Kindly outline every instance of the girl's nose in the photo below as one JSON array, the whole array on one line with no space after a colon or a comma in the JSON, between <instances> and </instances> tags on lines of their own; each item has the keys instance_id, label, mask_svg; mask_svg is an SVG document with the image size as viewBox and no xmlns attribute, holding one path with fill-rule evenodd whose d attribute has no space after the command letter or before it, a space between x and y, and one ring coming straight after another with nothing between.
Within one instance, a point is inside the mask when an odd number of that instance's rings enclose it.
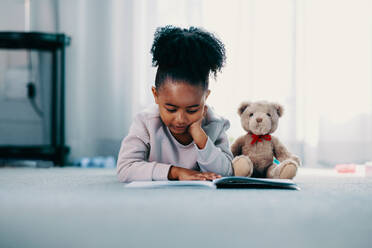
<instances>
[{"instance_id":1,"label":"girl's nose","mask_svg":"<svg viewBox=\"0 0 372 248\"><path fill-rule=\"evenodd\" d=\"M184 115L183 111L179 111L179 112L176 118L177 123L182 124L187 123L187 119L185 113Z\"/></svg>"}]
</instances>

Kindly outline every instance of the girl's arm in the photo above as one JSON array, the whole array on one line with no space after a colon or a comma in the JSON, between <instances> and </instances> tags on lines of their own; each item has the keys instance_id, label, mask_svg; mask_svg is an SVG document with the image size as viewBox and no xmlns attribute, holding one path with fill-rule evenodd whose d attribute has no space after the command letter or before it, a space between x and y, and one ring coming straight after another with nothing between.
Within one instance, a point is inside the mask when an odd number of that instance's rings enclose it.
<instances>
[{"instance_id":1,"label":"girl's arm","mask_svg":"<svg viewBox=\"0 0 372 248\"><path fill-rule=\"evenodd\" d=\"M118 158L117 171L119 179L122 182L128 183L134 181L169 180L212 180L220 177L214 173L208 172L201 172L166 164L145 161L149 149L147 145L141 141L138 137L128 136L122 143L122 144Z\"/></svg>"},{"instance_id":2,"label":"girl's arm","mask_svg":"<svg viewBox=\"0 0 372 248\"><path fill-rule=\"evenodd\" d=\"M150 149L149 135L146 127L140 116L137 116L132 124L128 135L122 142L117 163L117 172L119 181L126 183L136 181L169 180L167 179L176 180L212 180L218 177L215 173L201 173L198 171L182 168L168 164L153 162L148 162L148 157Z\"/></svg>"},{"instance_id":3,"label":"girl's arm","mask_svg":"<svg viewBox=\"0 0 372 248\"><path fill-rule=\"evenodd\" d=\"M201 149L197 146L198 150L197 161L200 168L202 172L212 172L218 174L222 176L230 176L234 174L232 168L231 163L233 156L230 150L227 136L225 132L229 126L229 121L225 120L223 126L219 131L219 133L214 143L211 138L207 136L207 140L205 146Z\"/></svg>"},{"instance_id":4,"label":"girl's arm","mask_svg":"<svg viewBox=\"0 0 372 248\"><path fill-rule=\"evenodd\" d=\"M167 180L168 171L171 166L172 165L154 162L147 162L150 149L149 140L149 135L143 120L139 114L135 119L130 128L128 135L122 141L117 163L117 172L119 181L123 182L140 181L163 180Z\"/></svg>"},{"instance_id":5,"label":"girl's arm","mask_svg":"<svg viewBox=\"0 0 372 248\"><path fill-rule=\"evenodd\" d=\"M117 172L119 181L128 183L134 181L142 181L163 180L167 180L167 177L164 177L168 172L171 165L154 162L147 162L146 160L149 149L148 144L144 143L140 138L130 135L128 135L122 142L122 143L118 157L117 166Z\"/></svg>"}]
</instances>

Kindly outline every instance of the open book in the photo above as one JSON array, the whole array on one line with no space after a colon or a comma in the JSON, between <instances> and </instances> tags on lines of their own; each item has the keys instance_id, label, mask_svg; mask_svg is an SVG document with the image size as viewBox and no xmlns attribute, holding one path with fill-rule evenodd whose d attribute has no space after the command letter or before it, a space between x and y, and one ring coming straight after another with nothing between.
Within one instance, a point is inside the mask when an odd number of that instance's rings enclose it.
<instances>
[{"instance_id":1,"label":"open book","mask_svg":"<svg viewBox=\"0 0 372 248\"><path fill-rule=\"evenodd\" d=\"M291 189L295 189L299 190L298 185L291 180L285 179L278 179L256 178L241 177L233 176L228 177L224 177L216 179L212 181L138 181L129 183L124 186L127 188L152 188L179 187L198 187L221 188L272 188Z\"/></svg>"}]
</instances>

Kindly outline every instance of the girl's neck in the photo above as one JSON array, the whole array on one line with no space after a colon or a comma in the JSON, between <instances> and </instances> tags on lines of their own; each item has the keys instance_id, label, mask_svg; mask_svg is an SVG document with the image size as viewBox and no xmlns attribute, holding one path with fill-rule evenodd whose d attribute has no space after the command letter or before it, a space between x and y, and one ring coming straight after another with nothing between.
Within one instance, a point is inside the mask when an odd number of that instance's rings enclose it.
<instances>
[{"instance_id":1,"label":"girl's neck","mask_svg":"<svg viewBox=\"0 0 372 248\"><path fill-rule=\"evenodd\" d=\"M191 143L193 140L192 136L188 133L180 134L175 134L171 133L174 138L181 144L183 145L187 145Z\"/></svg>"}]
</instances>

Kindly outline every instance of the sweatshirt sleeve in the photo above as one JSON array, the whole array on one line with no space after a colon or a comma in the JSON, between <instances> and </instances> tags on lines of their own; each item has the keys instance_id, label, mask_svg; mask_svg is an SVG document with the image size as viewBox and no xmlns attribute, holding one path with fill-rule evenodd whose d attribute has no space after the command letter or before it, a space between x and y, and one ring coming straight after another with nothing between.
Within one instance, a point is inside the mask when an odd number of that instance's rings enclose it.
<instances>
[{"instance_id":1,"label":"sweatshirt sleeve","mask_svg":"<svg viewBox=\"0 0 372 248\"><path fill-rule=\"evenodd\" d=\"M215 142L214 143L208 135L208 139L206 145L203 149L198 149L196 145L198 151L197 160L199 166L202 172L213 172L222 176L231 176L233 173L231 162L233 158L233 156L230 150L229 145L228 138L225 132L229 126L229 122L225 120L223 127L220 131Z\"/></svg>"},{"instance_id":2,"label":"sweatshirt sleeve","mask_svg":"<svg viewBox=\"0 0 372 248\"><path fill-rule=\"evenodd\" d=\"M160 163L147 161L150 148L149 134L143 119L138 115L133 122L130 128L128 135L123 139L118 156L117 167L117 174L120 182L144 181L159 180L168 180L168 173L171 165Z\"/></svg>"}]
</instances>

